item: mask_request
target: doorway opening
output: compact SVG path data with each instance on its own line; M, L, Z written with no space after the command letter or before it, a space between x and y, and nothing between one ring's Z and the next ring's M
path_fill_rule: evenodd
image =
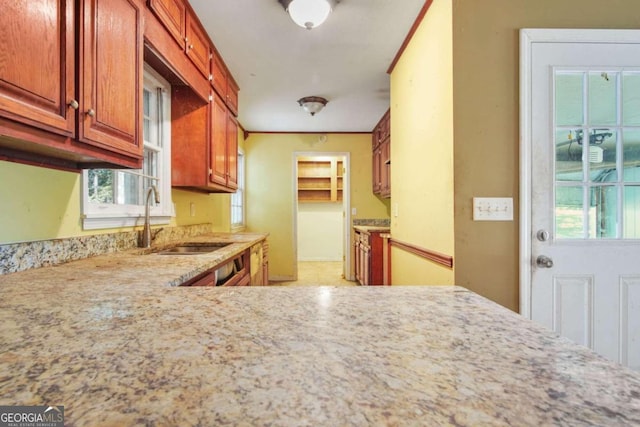
M325 268L327 276L318 280L320 284L350 280L350 229L348 213L350 209L349 191L350 185L350 152L295 152L293 157L294 167L294 240L296 265L293 272L297 281L299 277L299 263L305 263L305 267Z

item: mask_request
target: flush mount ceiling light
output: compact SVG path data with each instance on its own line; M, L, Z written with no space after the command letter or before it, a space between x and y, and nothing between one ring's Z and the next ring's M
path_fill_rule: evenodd
M302 108L312 116L321 111L328 102L325 98L314 96L310 96L308 97L303 97L297 101Z
M289 14L291 18L297 25L310 30L320 25L325 21L335 5L339 0L278 0Z

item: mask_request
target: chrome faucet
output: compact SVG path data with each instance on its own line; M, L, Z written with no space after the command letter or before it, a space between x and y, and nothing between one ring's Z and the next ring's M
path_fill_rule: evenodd
M150 216L150 197L152 192L154 193L155 203L160 203L159 194L156 185L150 185L146 191L145 204L145 221L140 246L144 248L149 248L151 243Z

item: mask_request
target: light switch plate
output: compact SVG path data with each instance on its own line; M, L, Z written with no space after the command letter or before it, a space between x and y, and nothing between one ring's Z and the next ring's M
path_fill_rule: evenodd
M513 198L489 198L473 197L473 221L513 221Z

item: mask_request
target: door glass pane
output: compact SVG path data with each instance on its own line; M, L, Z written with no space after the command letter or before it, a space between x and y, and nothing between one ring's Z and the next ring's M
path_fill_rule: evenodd
M570 187L556 186L556 193L555 218L556 230L555 234L558 239L567 238L584 238L583 190L581 186Z
M623 143L624 153L623 158L624 182L635 182L640 183L640 177L638 174L638 168L640 165L640 130L635 129L631 130L623 130Z
M555 138L556 156L556 181L583 181L584 174L583 172L582 149L582 145L578 143L577 136L582 132L581 129L571 129L564 128L556 130Z
M610 72L589 72L589 93L588 97L589 109L589 124L594 125L613 125L617 124L617 83L618 73Z
M624 189L624 211L623 215L624 221L624 238L640 239L640 186L626 186Z
M617 157L617 135L615 130L604 128L590 129L588 154L589 158L590 178L591 182L615 182L618 178L616 167Z
M592 187L590 193L589 220L589 238L616 238L618 226L617 215L617 188L614 186L600 186L596 187Z
M627 126L640 125L640 73L634 72L624 72L622 79L622 125Z
M576 73L572 73L561 72L555 74L555 100L556 126L578 126L584 124L583 111L583 89L584 73L580 72Z

